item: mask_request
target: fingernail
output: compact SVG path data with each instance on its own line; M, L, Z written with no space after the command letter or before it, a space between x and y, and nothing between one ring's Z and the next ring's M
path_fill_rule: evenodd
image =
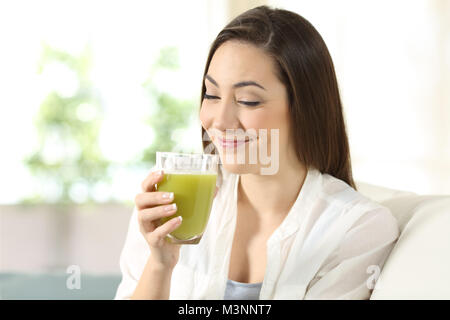
M182 216L178 216L179 220L178 223L181 224L182 220Z
M158 170L156 174L158 175L156 176L161 176L163 174L163 170Z
M171 193L165 193L161 196L164 198L173 199L173 192L169 192Z
M177 209L176 203L174 203L165 207L165 211L172 211Z

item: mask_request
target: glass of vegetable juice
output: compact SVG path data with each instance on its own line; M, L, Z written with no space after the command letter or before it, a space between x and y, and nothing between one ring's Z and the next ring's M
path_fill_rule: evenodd
M161 219L161 224L177 216L182 216L182 223L178 228L168 235L169 241L173 243L182 244L198 244L206 227L209 217L215 192L219 159L219 155L207 154L189 154L169 152L156 152L156 168L164 171L163 180L156 185L156 191L174 192L174 202L177 206L177 210L174 215Z

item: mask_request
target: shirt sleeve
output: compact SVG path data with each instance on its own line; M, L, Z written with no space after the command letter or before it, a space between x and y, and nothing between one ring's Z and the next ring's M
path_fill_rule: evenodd
M386 260L395 244L400 234L397 221L388 208L384 207L380 207L365 214L357 221L354 224L346 234L341 244L335 252L329 256L310 283L306 291L304 299L323 299L368 300L373 290L374 284L380 273Z
M121 300L130 299L134 292L138 282L141 276L150 253L150 250L144 238L139 229L137 213L137 209L135 206L131 217L126 238L125 243L120 256L120 267L122 278L115 295L115 300Z

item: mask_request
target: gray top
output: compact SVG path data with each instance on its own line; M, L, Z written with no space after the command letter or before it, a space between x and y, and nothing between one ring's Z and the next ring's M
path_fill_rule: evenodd
M234 281L228 278L225 293L224 300L259 300L259 296L262 285L262 282L258 283L245 283Z

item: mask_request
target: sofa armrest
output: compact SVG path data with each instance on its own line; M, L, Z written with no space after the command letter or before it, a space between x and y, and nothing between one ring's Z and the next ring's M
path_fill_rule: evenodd
M381 202L381 204L389 208L398 221L401 232L396 244L388 257L371 296L371 300L390 299L450 299L450 196L403 196Z

